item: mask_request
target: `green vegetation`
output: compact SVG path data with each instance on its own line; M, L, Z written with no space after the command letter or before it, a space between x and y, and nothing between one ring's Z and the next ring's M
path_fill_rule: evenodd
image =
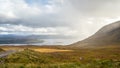
M66 63L56 64L58 63L54 64L11 64L13 63L4 64L0 65L1 68L120 68L120 62L115 62L108 60L98 60L100 61L95 61L91 63L84 64L78 63Z
M0 68L120 68L120 52L119 48L102 48L100 49L73 49L73 51L71 52L60 52L46 53L42 53L34 51L29 49L25 49L22 51L18 52L14 54L12 54L5 58L1 58L0 60L4 62L0 63Z

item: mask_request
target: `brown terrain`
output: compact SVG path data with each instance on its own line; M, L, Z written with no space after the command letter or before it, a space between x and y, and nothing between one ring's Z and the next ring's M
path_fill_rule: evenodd
M104 47L108 46L112 47L116 46L115 47L120 45L120 21L107 25L100 29L100 30L90 37L84 40L78 42L70 45L70 47Z

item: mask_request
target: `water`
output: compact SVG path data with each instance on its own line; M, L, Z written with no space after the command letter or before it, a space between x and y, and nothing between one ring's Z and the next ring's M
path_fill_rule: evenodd
M7 44L6 43L2 44L4 43L0 44L1 45L16 45L14 46L25 45L68 45L73 43L77 41L78 40L73 39L40 39L38 42L38 40L35 42L31 41L30 43L30 40L28 44L28 42L26 43L27 42L22 43L24 42L11 43L7 43ZM41 42L41 40L45 41L43 42Z

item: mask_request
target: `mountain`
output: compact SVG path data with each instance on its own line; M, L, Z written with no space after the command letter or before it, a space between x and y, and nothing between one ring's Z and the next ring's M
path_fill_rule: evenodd
M79 47L88 47L101 46L117 45L120 45L120 21L117 21L117 22L107 25L102 28L97 32L93 35L86 39L78 42L70 45L70 46Z
M60 39L63 39L64 38L64 39L69 39L69 36L62 36L62 35L18 35L18 34L0 34L0 46L1 44L37 44L37 45L40 44L40 45L48 45L48 44L54 44L54 43L56 44L57 43L57 44L62 44L62 40L60 40ZM54 42L53 40L55 40ZM59 39L59 40L58 40ZM60 40L60 41L59 40Z
M18 35L10 34L6 35L2 34L4 35L0 35L0 44L30 44L39 43L43 43L45 41L41 40L40 36L41 37L42 36L31 35L25 36L27 35L23 36L25 35Z

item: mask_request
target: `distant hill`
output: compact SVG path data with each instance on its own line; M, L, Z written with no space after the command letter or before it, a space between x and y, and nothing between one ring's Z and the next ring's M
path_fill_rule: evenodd
M40 42L38 43L43 43L44 41L45 40L41 40L41 36L31 35L26 36L22 35L15 35L12 34L8 35L0 35L0 44L29 44L34 43L32 44L36 43Z
M120 45L120 21L117 21L117 22L107 25L100 29L100 30L90 37L84 40L78 42L71 45L69 46L78 47L88 47L99 46L103 46L116 45Z
M53 41L49 39L54 39L52 40L57 39L64 39L62 38L67 39L69 39L69 35L67 38L67 36L57 35L20 35L16 34L18 35L14 34L0 34L0 45L5 44L44 44L42 45L47 44L45 45L51 44L51 41L52 41L54 45L54 43L61 44L62 44L62 41L57 40L55 41Z

